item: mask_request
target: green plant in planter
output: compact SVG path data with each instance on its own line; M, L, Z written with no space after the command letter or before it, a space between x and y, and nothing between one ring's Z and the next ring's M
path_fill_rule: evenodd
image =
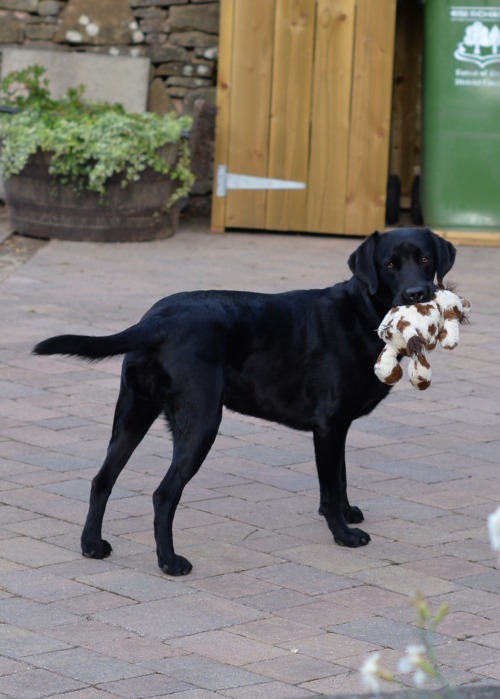
M44 68L34 65L6 76L0 83L0 104L15 109L16 113L0 113L0 170L6 178L21 173L31 157L40 152L50 154L49 172L61 179L62 183L79 190L87 190L105 195L107 182L111 177L120 176L122 186L139 179L142 171L151 167L155 172L166 174L178 181L178 186L167 204L169 206L189 192L194 180L190 167L188 143L181 135L191 127L191 118L172 113L162 116L151 113L129 113L121 105L85 101L83 87L68 90L64 97L57 99L51 97ZM168 144L178 144L178 154L174 164L169 164L163 155Z

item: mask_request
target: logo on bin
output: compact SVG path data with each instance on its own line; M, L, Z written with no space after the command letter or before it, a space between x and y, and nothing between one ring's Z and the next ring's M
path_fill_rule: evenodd
M472 63L483 69L495 63L500 63L500 27L496 24L492 27L487 26L478 20L466 26L463 38L459 43L453 55L457 60Z

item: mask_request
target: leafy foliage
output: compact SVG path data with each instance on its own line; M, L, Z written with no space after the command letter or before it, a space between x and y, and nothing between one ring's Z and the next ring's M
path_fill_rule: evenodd
M108 179L117 175L122 178L122 187L138 179L145 168L150 167L179 181L179 186L174 195L176 199L188 194L194 179L189 167L189 148L182 135L191 125L191 118L172 113L162 116L151 113L128 113L122 105L85 101L83 87L69 89L63 98L52 99L44 68L35 65L9 74L0 83L0 104L20 110L13 114L0 114L0 169L6 177L21 173L32 155L39 151L50 153L51 159L50 171L71 186L104 194ZM170 165L164 157L164 146L178 144L179 152L175 165Z

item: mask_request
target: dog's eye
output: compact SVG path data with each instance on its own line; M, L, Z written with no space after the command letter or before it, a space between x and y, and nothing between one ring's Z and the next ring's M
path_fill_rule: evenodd
M421 263L424 264L424 265L429 263L430 261L430 259L428 257L424 256L421 259Z
M395 266L394 262L391 261L386 264L386 268L391 270L395 268Z

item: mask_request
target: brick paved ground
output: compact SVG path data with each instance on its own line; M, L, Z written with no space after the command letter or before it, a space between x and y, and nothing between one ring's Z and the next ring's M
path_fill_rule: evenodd
M158 297L183 289L232 287L272 291L331 284L348 276L346 259L358 242L348 239L227 234L223 236L183 229L174 239L147 244L109 245L50 242L19 268L10 270L0 287L2 318L0 369L0 697L64 697L74 699L171 697L177 699L274 699L360 691L357 669L370 651L381 650L384 662L393 668L406 645L416 640L415 615L409 600L419 589L435 607L447 601L451 610L435 642L444 673L453 683L500 683L500 575L487 541L486 517L499 503L500 347L500 249L461 248L452 277L473 303L472 324L463 330L461 345L452 353L433 353L433 387L420 395L404 379L375 414L358 422L349 436L348 461L351 500L363 508L372 543L361 551L335 547L325 524L317 514L318 492L310 436L233 414L226 414L216 443L204 467L185 492L176 521L176 548L195 563L191 576L171 580L157 569L153 543L151 494L165 471L171 444L162 423L155 424L119 480L108 509L104 530L115 551L106 561L86 560L79 553L79 540L91 479L104 456L118 387L119 361L88 365L64 358L29 356L34 342L61 332L112 332L133 323Z

